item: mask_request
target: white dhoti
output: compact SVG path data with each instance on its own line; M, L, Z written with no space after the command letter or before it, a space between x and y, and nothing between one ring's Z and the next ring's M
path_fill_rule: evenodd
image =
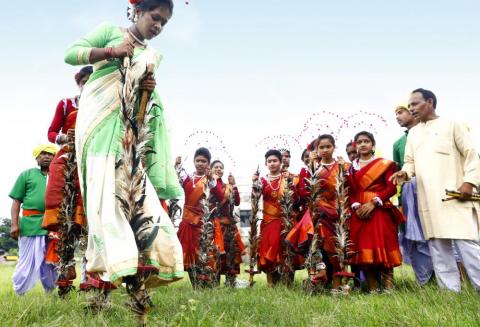
M476 226L476 231L477 235L476 240L444 239L435 238L428 242L438 285L442 288L457 292L461 291L460 273L457 265L457 261L453 250L452 243L453 243L464 266L470 280L474 288L480 292L480 241L478 227L478 213L473 208L472 217Z

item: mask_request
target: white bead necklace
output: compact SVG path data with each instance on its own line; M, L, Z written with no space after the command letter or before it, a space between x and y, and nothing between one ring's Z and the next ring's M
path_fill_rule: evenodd
M358 162L361 163L368 163L374 160L376 158L372 157L371 158L366 160L358 159Z
M133 39L142 46L145 47L147 46L147 43L144 41L142 41L136 36L135 35L130 29L127 29L128 32Z
M363 160L359 158L353 162L353 166L355 169L356 170L361 170L360 163L367 164L371 162L376 159L375 156L373 156L369 159L365 160Z
M323 166L330 166L335 164L337 162L334 160L330 163L325 163L322 161L319 163Z
M198 175L194 173L193 173L191 177L192 181L193 188L196 188L196 185L195 178L202 178L206 175Z

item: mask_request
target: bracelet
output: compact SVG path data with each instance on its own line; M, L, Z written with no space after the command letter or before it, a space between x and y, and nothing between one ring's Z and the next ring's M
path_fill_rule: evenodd
M323 262L319 262L321 263L317 263L315 268L317 269L315 270L325 270L326 268L326 264Z
M109 48L104 48L106 59L112 59L113 57L113 48L111 47L107 47Z
M374 198L370 201L375 207L380 207L383 205L379 202L377 197L376 197Z
M65 141L63 138L65 134L63 134L59 133L56 137L55 139L55 143L59 145L63 145L61 144L65 143L66 139ZM62 142L59 141L62 139Z

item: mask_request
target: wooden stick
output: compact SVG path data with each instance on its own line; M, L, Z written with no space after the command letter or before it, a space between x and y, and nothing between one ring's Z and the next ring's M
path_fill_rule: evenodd
M150 98L151 94L152 93L147 90L143 90L141 96L139 110L137 116L137 123L139 127L143 124L147 105ZM144 75L145 77L154 73L154 64L148 64Z

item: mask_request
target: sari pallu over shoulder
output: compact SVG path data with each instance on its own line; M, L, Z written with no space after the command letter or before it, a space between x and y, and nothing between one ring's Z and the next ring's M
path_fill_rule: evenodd
M368 202L377 197L380 198L383 204L375 208L368 219L361 219L353 210L350 222L350 234L353 245L353 249L356 254L352 259L352 264L367 265L375 265L387 268L395 267L400 265L402 261L402 257L399 248L397 233L398 233L398 225L403 218L399 210L388 199L396 193L396 187L387 180L393 173L395 169L394 162L384 159L377 159L357 171L350 169L349 182L351 187L349 197L351 203L357 202L361 204Z
M324 243L330 252L335 251L335 225L339 218L336 206L337 197L336 192L337 175L339 171L339 165L337 161L332 167L325 167L317 171L317 176L320 180L320 186L322 190L315 202L315 216L319 218L322 222L316 232L320 234L324 239ZM311 210L307 208L302 217L287 236L287 240L296 252L304 254L307 252L314 234L314 227ZM306 199L310 194L306 186L306 182L302 181L300 185L300 192ZM309 178L311 176L309 172L305 172L303 178ZM346 172L350 165L345 163L344 168Z
M184 266L186 270L193 268L198 260L199 242L201 233L203 210L202 204L201 202L205 195L205 187L207 187L207 178L204 176L195 181L195 177L187 177L183 184L185 192L185 203L184 203L182 219L179 225L177 235L182 247L183 259Z
M355 175L355 179L350 180L360 189L366 190L376 181L380 178L382 174L386 172L391 166L395 164L394 162L386 159L381 158L377 158L356 172L352 164L349 170L351 176Z
M200 203L205 194L205 189L207 181L206 177L201 177L196 183L193 179L188 183L192 182L192 186L187 195L186 195L183 213L182 219L194 225L198 225L200 221L203 214L203 209Z
M349 202L352 203L357 202L362 204L370 201L376 197L380 198L383 203L383 208L387 208L392 210L392 214L396 223L405 223L405 218L397 208L392 203L390 199L396 192L396 187L391 182L387 181L383 184L379 182L383 175L391 176L391 172L396 170L396 163L387 159L379 158L373 161L358 171L354 171L353 167L350 168L349 185L352 188L349 196Z
M77 160L80 167L79 175L83 174L85 163L85 154L81 154L87 149L95 154L105 155L114 153L118 158L119 150L119 144L110 146L113 132L119 133L121 127L118 121L118 110L120 106L120 96L122 88L121 78L119 70L120 60L104 60L94 64L95 69L84 88L79 104L81 111L77 120L77 138L76 142ZM154 91L149 102L149 108L152 118L150 122L150 128L153 133L153 137L149 143L155 151L148 154L146 166L151 167L147 173L160 199L180 198L183 194L174 168L170 146L169 130L165 120L162 103L156 91ZM115 26L110 23L103 23L92 32L76 42L67 50L65 60L68 64L77 65L84 65L92 48L114 47L122 43L127 36L125 29ZM153 63L157 69L163 56L148 46L144 48L135 48L132 60L134 79L139 80L145 71L147 64ZM82 189L85 183L81 177ZM106 128L111 130L103 132Z
M121 107L122 77L118 69L119 61L103 61L95 64L96 71L84 88L79 104L80 108L76 125L76 146L81 188L89 226L88 247L86 254L87 260L87 272L98 272L103 280L121 283L122 277L135 274L138 266L139 255L133 232L120 207L119 202L115 195L120 193L116 164L122 156L121 142L125 131L121 117ZM149 168L145 182L145 199L143 207L144 215L153 217L154 224L159 227L158 234L146 256L149 258L145 264L154 266L160 271L147 283L152 287L184 277L183 276L182 250L171 221L161 205L159 198L166 199L180 196L181 189L171 161L170 145L163 115L163 109L155 92L151 98L147 109L154 118L149 123L153 138L149 142L155 152L148 155L146 164ZM161 56L148 46L146 49L136 49L132 61L130 77L139 82L148 64L154 63L157 67Z

